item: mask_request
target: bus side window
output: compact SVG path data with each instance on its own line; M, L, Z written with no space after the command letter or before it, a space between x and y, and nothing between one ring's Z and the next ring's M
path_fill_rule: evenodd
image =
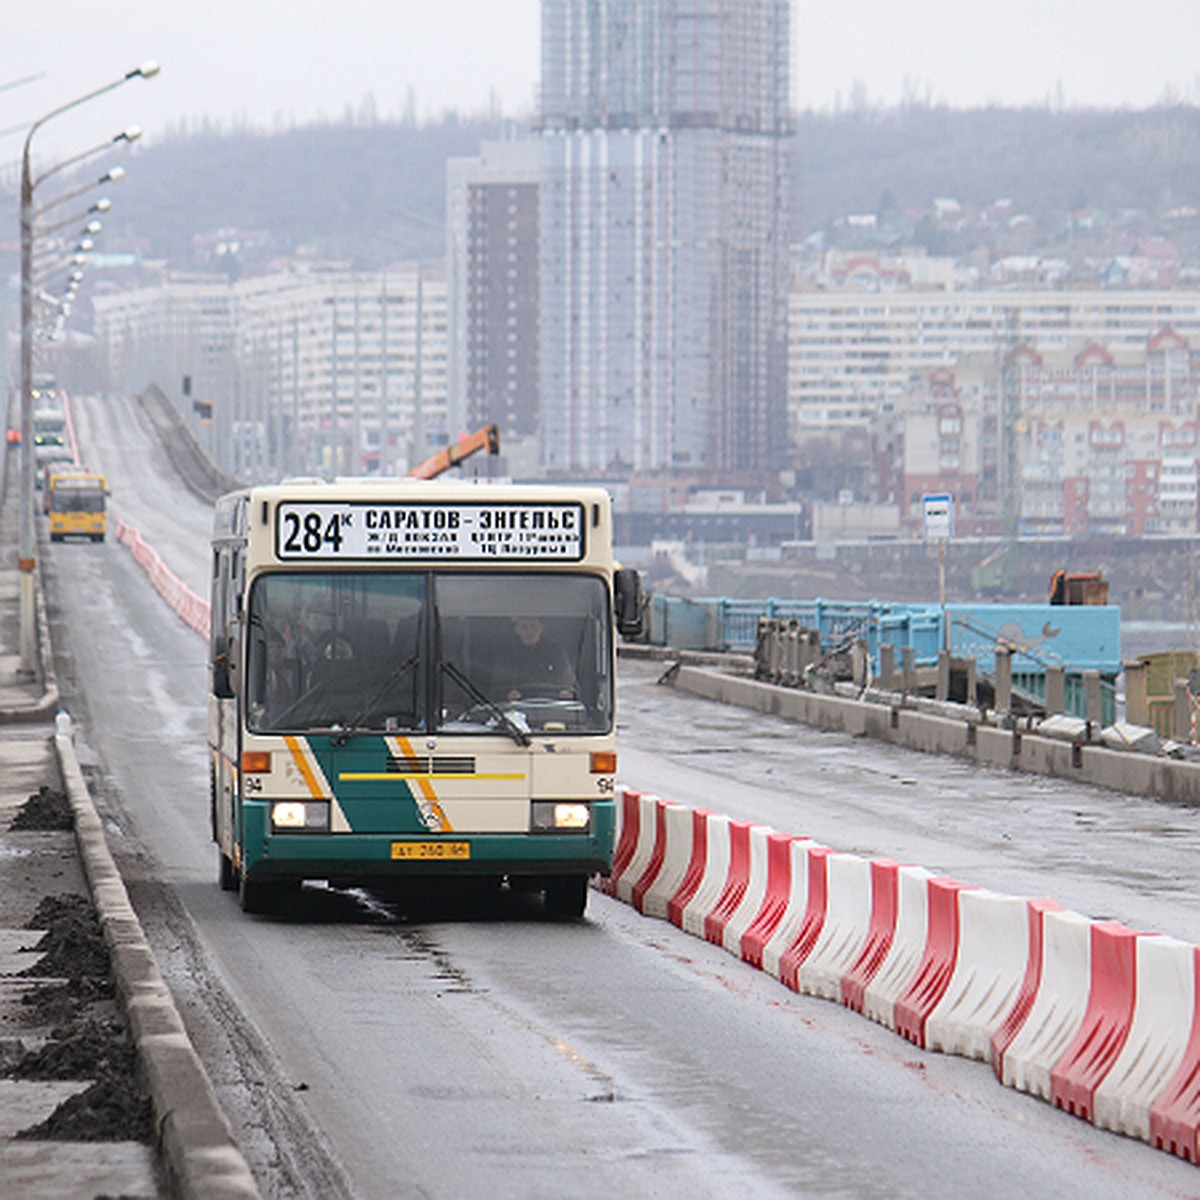
M236 666L230 660L231 645L230 636L237 591L230 568L231 549L223 546L214 554L214 581L210 614L210 683L213 694L222 699L233 698L234 690L231 668Z

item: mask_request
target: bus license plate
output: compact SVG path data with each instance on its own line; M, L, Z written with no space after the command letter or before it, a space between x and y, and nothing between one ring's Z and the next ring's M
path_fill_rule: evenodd
M464 860L470 858L470 843L459 841L397 841L391 843L391 859L396 860Z

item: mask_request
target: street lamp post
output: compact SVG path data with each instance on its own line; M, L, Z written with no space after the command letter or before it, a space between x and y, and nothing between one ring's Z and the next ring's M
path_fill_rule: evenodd
M151 78L159 72L158 64L151 62L131 70L121 77L48 112L30 126L25 139L21 162L20 207L21 268L20 406L21 452L19 545L20 593L20 674L31 679L36 671L35 557L33 519L34 459L32 418L34 294L33 266L34 218L34 196L37 186L52 174L101 150L102 146L59 164L35 180L31 170L31 145L35 133L51 119L107 93L134 78ZM130 131L113 140L133 140Z

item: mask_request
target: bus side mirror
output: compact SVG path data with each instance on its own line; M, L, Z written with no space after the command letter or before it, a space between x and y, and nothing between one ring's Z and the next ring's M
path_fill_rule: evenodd
M236 636L214 638L213 655L210 664L212 694L219 699L231 699L237 694L238 686L237 656L239 652L239 644Z
M618 568L614 575L614 606L617 628L621 635L631 639L640 637L643 631L642 598L639 573L634 569Z
M223 638L216 638L213 647L214 652L210 662L210 684L212 695L219 699L231 699L234 695L229 678L227 641Z

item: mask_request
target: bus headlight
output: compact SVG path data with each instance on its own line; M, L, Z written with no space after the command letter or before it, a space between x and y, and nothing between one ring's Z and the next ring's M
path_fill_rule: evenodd
M554 831L561 830L586 831L590 824L590 807L587 803L569 802L536 801L532 802L532 830L537 831Z
M329 817L330 807L327 801L283 801L272 804L271 813L272 832L291 832L296 831L319 832L328 832L330 823Z

